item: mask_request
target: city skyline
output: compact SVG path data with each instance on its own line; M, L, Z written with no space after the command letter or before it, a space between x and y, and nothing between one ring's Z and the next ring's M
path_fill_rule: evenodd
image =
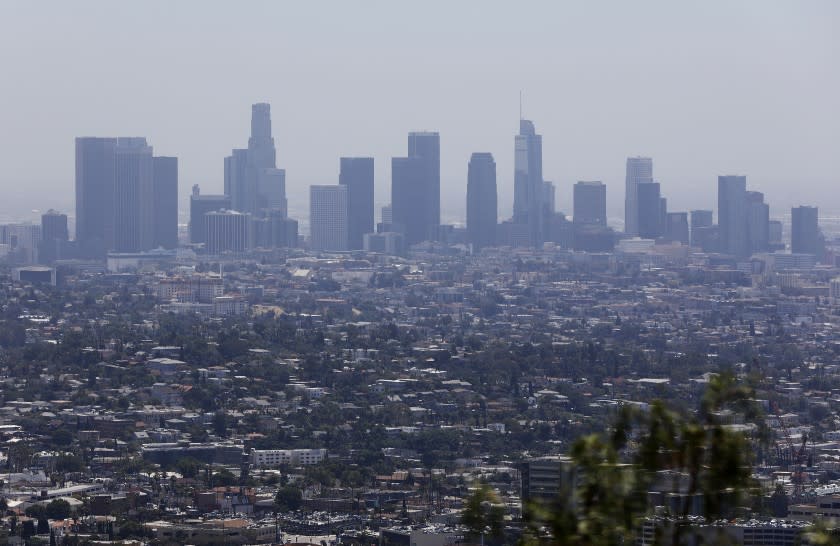
M822 192L836 182L837 162L830 148L840 138L836 97L840 86L834 60L838 37L832 30L838 7L830 2L809 10L800 6L748 2L718 18L722 3L676 8L658 1L631 7L612 3L608 13L544 4L522 12L494 3L481 4L488 26L470 43L457 42L460 29L478 3L449 8L445 19L415 9L416 25L386 6L360 8L358 13L336 4L333 9L354 25L336 28L328 23L302 42L316 44L322 32L356 37L333 59L335 39L307 48L291 48L304 37L289 21L311 22L320 16L314 8L261 5L262 16L230 52L215 43L219 24L190 29L189 35L204 47L167 57L191 13L189 2L161 14L164 5L152 2L140 10L103 5L99 13L56 5L46 19L26 5L4 6L1 20L22 22L1 32L7 51L28 48L25 62L11 56L6 64L12 86L0 111L5 124L19 128L0 142L10 155L0 170L0 182L7 191L0 215L36 217L29 209L71 211L74 198L66 185L72 175L72 156L63 148L77 135L144 134L162 155L179 156L182 214L190 187L197 182L211 195L223 192L219 163L250 131L240 111L256 101L272 103L278 164L287 169L290 215L306 216L308 186L334 181L334 158L359 155L375 157L377 209L388 202L389 159L400 154L404 132L420 127L438 131L444 140L441 152L442 221L464 220L466 163L474 150L493 152L499 169L499 217L512 215L513 155L508 139L516 129L518 92L523 91L523 117L534 120L544 138L544 178L557 184L557 209L571 215L572 186L576 180L601 179L607 186L610 223L623 216L623 158L642 154L656 158L657 175L674 210L714 206L714 177L727 173L747 173L753 187L765 193L775 215L799 204L821 200ZM108 41L133 62L113 65L105 51L86 58L113 66L58 93L54 82L67 78L68 55L87 55L92 45ZM424 40L427 62L404 67L393 60L415 56L427 28L435 40ZM210 22L239 21L239 15L210 5L204 14ZM153 60L171 86L151 86L155 78L141 79ZM133 16L118 32L97 22L119 14ZM160 20L159 39L147 44L142 21ZM34 162L27 143L34 141L53 156L50 162ZM234 58L229 76L219 81L216 66ZM525 41L516 21L533 20ZM599 40L580 40L597 27ZM43 203L34 201L30 189L44 195ZM826 215L840 207L820 203ZM456 85L432 86L429 81L446 81ZM194 68L181 73L182 61ZM319 78L304 78L314 68ZM74 27L72 37L59 31Z

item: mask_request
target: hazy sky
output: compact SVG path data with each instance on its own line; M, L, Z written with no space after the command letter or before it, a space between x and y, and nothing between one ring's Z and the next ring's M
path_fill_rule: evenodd
M556 1L425 0L421 2L383 1L148 1L138 2L1 0L0 9L0 217L25 216L29 210L56 207L73 214L74 136L146 135L158 155L178 155L182 196L197 182L206 193L222 191L224 155L247 144L251 102L270 101L279 167L286 168L290 211L307 211L309 184L336 183L340 155L375 156L378 205L390 199L390 157L404 155L410 130L435 130L441 133L443 221L463 218L468 158L473 151L492 151L498 167L500 216L509 216L512 203L513 137L518 127L518 93L524 93L524 112L543 136L545 178L557 182L558 209L571 213L571 184L580 179L607 182L610 214L620 219L623 209L624 162L628 155L650 155L672 211L715 206L717 174L747 174L749 188L764 191L775 215L792 204L819 204L825 212L840 209L840 1L820 1Z

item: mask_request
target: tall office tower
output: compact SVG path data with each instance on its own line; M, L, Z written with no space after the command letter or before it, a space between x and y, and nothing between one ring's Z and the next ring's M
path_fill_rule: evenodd
M68 223L66 214L63 214L51 209L41 216L41 242L39 246L38 258L41 263L49 264L62 257L62 251L66 245L69 239Z
M747 225L750 254L769 251L769 205L764 202L764 196L762 192L746 191Z
M258 171L257 176L257 210L280 211L283 215L287 215L288 211L288 207L285 188L285 169L265 168Z
M310 245L313 250L332 251L344 251L348 249L348 187L341 185L312 185L310 189Z
M176 157L153 157L154 204L153 208L154 218L154 227L153 248L161 247L167 249L172 249L178 247L178 163Z
M429 217L426 205L428 196L426 194L427 168L423 159L415 157L392 158L392 229L405 234L405 242L409 246L428 239L431 226L428 221Z
M151 249L153 245L154 231L154 173L152 149L143 137L119 137L115 150L114 215L114 250L118 252L137 252Z
M791 253L810 254L820 256L822 253L818 220L818 208L810 206L799 206L791 209Z
M519 134L515 136L514 179L514 198L513 223L527 225L530 246L540 247L544 241L545 191L542 169L542 137L536 133L533 122L529 120L520 120L520 129Z
M427 228L423 238L427 238L431 229L440 224L440 138L438 132L410 132L408 136L408 157L415 158L421 158L424 164L424 195L423 206L425 210Z
M639 235L639 218L638 213L639 209L637 191L638 184L653 182L653 178L652 159L648 157L632 157L627 159L626 166L625 195L625 232L629 235Z
M271 132L270 105L263 103L252 104L251 132L247 149L234 149L231 155L225 158L225 194L230 196L233 208L239 211L253 214L264 208L285 208L285 171L276 169L276 152Z
M667 199L664 197L660 197L660 232L664 235L666 231L667 223L667 216L668 212L667 203Z
M666 223L665 234L667 239L671 241L678 242L685 245L689 245L689 228L688 213L684 212L668 212L666 218Z
M250 224L251 216L235 211L222 210L205 213L205 225L206 231L205 236L207 252L211 254L218 254L228 252L239 253L244 252L250 248L251 229Z
M692 210L690 213L690 225L691 231L690 236L691 242L691 246L700 246L700 243L696 236L698 229L710 227L713 225L713 211L709 210Z
M177 158L162 158L160 162L160 176L156 180L153 150L142 137L97 138L83 137L76 139L76 211L77 215L76 238L81 256L101 258L109 251L134 252L149 250L156 245L156 227L161 223L171 231L174 221L175 237L174 247L177 245ZM165 223L159 220L166 217Z
M41 215L41 228L42 240L50 240L69 241L68 219L67 215L58 212L52 209Z
M248 172L248 149L233 149L231 155L224 159L224 193L229 196L231 200L232 208L238 210L245 210L248 206L251 200L251 196L256 194L256 180L250 180L255 184L253 189L249 187ZM256 206L256 201L254 200L253 206Z
M374 232L374 160L370 157L341 157L340 164L339 184L347 188L348 214L348 248L352 250L364 249L364 234Z
M543 181L543 200L544 214L549 215L556 213L556 188L553 182L549 181Z
M274 141L272 134L270 112L270 105L266 103L257 103L252 105L251 129L251 133L248 144L249 163L257 168L276 168L276 151Z
M381 206L380 221L376 227L376 232L379 233L397 231L393 224L392 204Z
M636 217L638 220L638 236L644 238L655 239L663 235L663 228L661 219L662 215L662 204L660 194L660 187L659 183L653 182L645 182L643 183L638 183L635 188L637 208Z
M23 224L9 224L0 226L0 244L8 245L11 254L7 257L12 263L23 264L33 264L39 261L38 251L41 244L41 225L25 223Z
M104 257L107 250L113 248L114 240L114 187L116 138L79 137L75 142L75 186L76 238L81 256L90 258L95 257Z
M746 177L734 175L718 176L718 205L719 247L721 252L741 258L749 255L749 243L747 223Z
M573 194L573 223L580 225L594 225L606 227L607 223L606 212L606 186L600 181L579 181L574 185Z
M298 246L298 221L288 218L287 215L278 210L268 212L267 219L269 226L270 246L278 248L293 248Z
M231 198L227 195L201 195L199 184L195 184L192 189L192 193L190 199L190 221L189 228L190 242L194 244L206 243L207 228L205 215L209 212L231 209Z
M496 166L492 153L473 153L468 164L467 199L466 218L468 242L473 245L473 250L477 251L484 247L496 245L496 230L498 218Z
M769 242L772 246L782 245L783 250L783 223L778 220L769 220L768 234Z

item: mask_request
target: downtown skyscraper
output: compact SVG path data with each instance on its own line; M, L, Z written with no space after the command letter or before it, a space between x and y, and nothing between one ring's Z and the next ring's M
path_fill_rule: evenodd
M255 214L261 211L281 209L285 215L287 208L285 190L285 170L276 168L276 151L271 130L270 105L265 103L252 104L251 131L247 149L234 149L224 162L224 190L226 195L230 196L232 208L241 212Z
M177 158L154 158L152 147L141 137L100 138L96 137L76 138L76 237L81 257L103 258L107 252L138 252L152 249L157 246L174 247L177 243Z
M625 197L625 233L632 236L636 236L640 235L640 228L638 188L639 184L653 182L653 174L652 159L648 157L629 157L626 162Z
M636 235L643 238L656 239L662 236L664 231L663 204L659 183L650 181L637 184L635 188L636 198L636 208L638 221Z
M348 250L348 186L339 184L340 185L316 185L310 186L310 221L311 249L321 251L343 251Z
M468 167L467 196L466 224L468 241L473 247L473 251L477 251L484 247L496 245L496 233L498 218L496 166L493 156L489 153L473 153L470 159Z
M435 132L411 132L408 137L408 157L392 158L392 186L391 190L393 225L394 229L404 234L407 246L429 239L433 231L440 223L440 143L439 134Z
M348 233L348 248L352 250L362 249L365 234L374 232L374 161L372 157L341 157L340 162L339 185L347 187Z
M791 209L791 253L811 254L815 255L822 259L822 244L818 218L818 208L811 206L799 206Z
M579 181L574 185L573 192L573 220L574 224L583 225L594 225L604 227L607 225L606 207L606 185L599 181Z
M718 177L718 213L719 251L742 259L750 254L750 246L748 226L746 183L746 176L728 175Z
M533 121L522 119L520 123L519 134L515 136L514 175L514 190L513 223L526 227L530 246L540 247L545 239L545 228L549 205L546 201L546 186L543 179L542 164L542 136L536 133Z

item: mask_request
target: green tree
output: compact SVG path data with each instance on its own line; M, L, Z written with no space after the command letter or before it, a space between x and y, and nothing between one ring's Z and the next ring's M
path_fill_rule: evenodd
M45 510L45 514L47 518L57 520L67 519L71 512L71 507L68 501L61 499L55 499L46 505Z
M745 435L726 426L721 417L723 410L739 412L749 421L757 418L752 389L736 382L731 375L724 374L712 378L698 412L692 413L670 409L660 401L653 402L648 413L623 408L610 434L594 434L580 438L571 450L574 477L570 490L563 491L552 506L530 506L527 515L533 530L544 524L550 528L556 544L603 546L630 542L647 514L646 495L660 471L666 470L688 484L681 503L657 531L676 546L694 532L690 510L693 497L702 495L704 516L710 521L728 517L753 485L750 476L752 450Z
M469 496L462 514L461 523L468 528L471 535L476 538L488 535L494 538L501 538L503 534L504 516L504 507L493 490L489 485L482 484Z
M294 511L300 508L302 501L302 493L300 489L296 487L287 485L279 489L275 497L274 503L278 511Z

